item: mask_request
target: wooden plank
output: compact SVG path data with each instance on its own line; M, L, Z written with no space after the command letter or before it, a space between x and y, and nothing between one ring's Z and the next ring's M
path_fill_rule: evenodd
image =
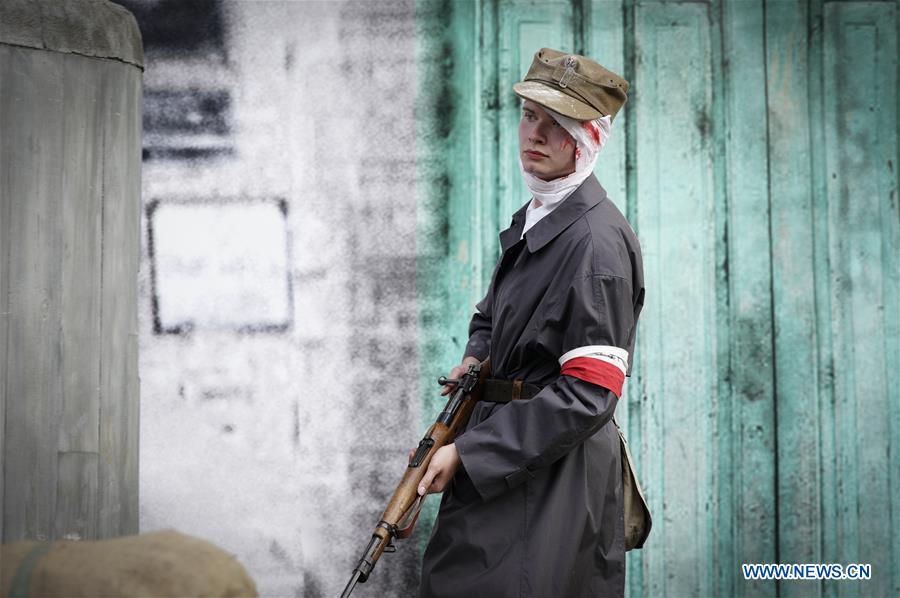
M583 26L586 31L584 54L614 72L624 77L625 69L623 7L621 0L592 0L587 4L588 12L582 17L587 20ZM623 105L612 122L610 137L601 151L595 169L595 173L613 201L624 215L628 213L625 164L626 156L626 137L627 115Z
M54 537L59 539L82 540L97 540L98 456L97 452L73 452L60 452L58 456L58 492L54 525Z
M450 352L447 363L459 363L468 339L468 324L475 305L484 295L482 253L488 240L495 236L485 225L483 203L494 201L494 194L484 194L481 184L482 177L488 175L481 154L481 143L488 143L481 123L484 110L481 94L471 91L481 89L482 77L490 77L489 73L481 74L480 69L493 67L481 56L479 26L479 6L475 3L454 3L449 23L438 14L435 19L437 26L446 30L453 51L452 71L448 73L451 92L454 99L452 128L448 138L447 159L444 163L450 182L447 207L448 229L446 260L435 283L447 291L447 330L452 330ZM428 393L434 400L422 414L430 414L441 407L436 400L440 398L432 389L432 375L427 382Z
M831 3L824 6L824 34L823 79L825 89L823 122L830 275L831 315L832 337L834 376L835 453L833 463L837 485L837 561L871 563L874 575L870 581L841 583L841 594L890 595L898 592L894 568L898 567L896 508L897 465L884 469L898 440L896 423L900 393L896 385L900 358L897 349L897 319L900 285L897 253L900 248L900 222L896 200L897 174L892 162L897 159L897 11L894 3Z
M821 562L820 543L819 429L816 423L818 410L815 315L816 311L812 219L812 206L808 109L812 95L807 87L807 11L804 3L794 2L767 3L766 11L769 166L774 313L778 463L778 551L780 561L786 563ZM780 584L780 591L789 595L815 593L820 584L812 581L804 584Z
M731 408L719 410L719 431L731 449L720 452L717 466L720 471L718 529L732 531L717 537L717 595L775 596L777 586L770 581L738 581L736 574L742 562L776 562L775 453L774 361L771 310L771 271L768 200L764 4L759 0L734 3L723 3L722 37L724 42L725 126L728 147L725 166L728 244L727 283L730 329L727 340L731 348L730 382Z
M139 401L137 347L138 336L137 313L137 279L140 235L141 143L141 71L127 64L108 64L104 72L103 94L104 112L104 149L102 226L103 248L101 312L100 389L100 429L99 510L98 535L103 538L138 532L138 467Z
M475 121L476 125L475 138L477 146L475 151L478 158L479 186L478 220L473 222L473 231L480 240L477 253L473 251L473 256L480 256L480 283L475 302L482 298L488 287L494 267L500 254L498 234L484 234L488 231L499 231L507 227L510 221L501 219L497 197L500 183L498 158L500 145L500 127L503 116L499 98L506 93L499 85L500 67L498 38L499 26L499 11L495 0L478 0L479 7L477 12L479 37L478 54L479 67L478 75L479 109Z
M447 78L448 65L454 76L458 60L469 60L464 43L448 35L446 17L455 20L458 16L459 3L450 3L450 15L444 15L444 6L432 0L416 0L416 174L416 303L418 334L417 353L419 377L420 426L425 426L427 417L434 412L437 403L433 385L435 368L449 368L461 359L468 322L465 312L469 307L468 301L459 306L458 295L452 289L458 273L447 272L444 268L453 268L453 252L465 252L465 247L455 247L454 238L461 237L451 216L452 202L456 200L454 176L464 176L451 166L452 161L441 160L440 150L452 151L444 138L455 133L459 123L466 119L455 89L455 82ZM431 532L438 508L434 501L424 501L420 522L423 528L417 539L419 554L423 552ZM463 172L468 165L465 161L458 170ZM442 332L451 338L450 344Z
M10 223L12 188L9 183L10 179L7 158L11 153L4 143L0 142L0 453L4 465L0 465L0 544L4 543L4 509L5 481L4 474L7 450L5 440L8 347L7 342L9 303L9 276L8 267L10 263ZM6 89L6 80L10 71L12 49L5 45L0 45L0 130L6 131L8 116L11 112L10 104L11 98Z
M57 485L57 463L56 452L61 394L60 361L60 298L62 243L60 205L63 148L62 57L45 51L5 47L8 68L4 73L4 101L0 118L5 148L0 175L11 201L9 209L8 331L6 433L4 452L4 541L23 538L46 539L52 537Z
M643 470L648 481L648 498L657 523L646 547L645 591L651 595L713 595L711 563L714 557L711 506L714 499L714 425L718 383L716 348L716 249L717 239L712 154L708 130L712 107L712 89L707 4L638 4L635 15L636 73L635 117L641 124L637 132L637 179L636 212L643 247L647 296L638 337L638 368L647 379Z
M804 118L802 131L808 134L808 143L795 145L795 151L808 152L810 158L794 164L803 168L791 182L808 185L812 206L795 225L798 236L813 236L812 241L805 241L812 249L812 271L796 269L804 282L812 275L815 301L796 306L803 313L797 313L804 325L812 310L814 332L810 354L805 344L800 346L800 356L814 366L816 400L803 401L804 393L811 393L810 380L806 380L808 392L798 378L793 411L781 410L780 386L775 389L780 419L783 411L789 416L804 418L817 413L817 443L807 427L779 430L779 447L784 445L780 432L803 440L799 445L786 445L787 451L779 450L779 470L787 475L779 475L779 484L800 492L795 497L779 491L779 552L800 559L836 562L836 483L833 464L834 444L834 413L829 288L829 270L827 230L826 183L824 156L822 57L823 33L821 25L802 32L805 23L822 23L823 0L813 0L807 7L799 7L787 13L793 24L785 33L795 32L801 36L785 47L801 53L804 69L786 73L806 85L796 87L803 95L794 101L806 103L807 108L790 116ZM780 584L780 592L788 596L815 594L835 595L835 587L813 581L811 592L798 588L796 584ZM806 459L796 478L791 468L782 468L783 454L791 457L790 450L804 451L793 458ZM795 349L785 342L775 350L789 356ZM808 285L791 290L796 293L807 292ZM791 322L776 320L776 331L780 325ZM775 312L777 317L779 299L776 294ZM804 173L809 177L808 181L798 178ZM800 499L799 507L792 506L795 499ZM779 371L778 380L786 373Z
M59 472L54 532L55 538L96 539L97 513L99 429L99 391L101 224L102 105L97 99L106 62L70 54L60 55L64 63L63 77L64 143L63 183L60 208L62 221L61 354L62 405L58 441L58 464Z
M607 68L627 79L632 75L626 71L624 10L622 0L593 0L587 3L581 26L584 33L584 54ZM628 175L626 170L627 150L628 116L630 112L629 99L613 120L610 137L598 157L595 174L621 212L627 217L640 238L633 206L628 204L633 195L627 192ZM623 393L616 410L616 417L626 436L638 474L645 487L649 481L643 467L643 451L641 431L642 411L641 372L635 371L623 387ZM626 596L642 595L644 559L643 550L630 552L626 561ZM644 332L639 324L639 336ZM634 95L630 88L629 95Z
M436 363L449 367L459 361L468 338L468 324L476 304L484 295L499 252L497 232L507 224L497 220L498 124L498 89L497 1L482 1L446 3L416 0L417 39L417 103L420 108L417 167L421 184L417 185L419 222L417 228L417 302L419 313L419 351L422 424L426 426L443 403L435 389ZM438 501L427 501L420 522L421 549L425 548Z
M500 115L498 121L500 126L498 177L499 183L495 194L498 199L498 220L501 230L507 227L513 213L532 197L521 175L518 151L518 126L521 116L521 101L512 89L513 84L522 80L532 62L535 53L543 47L548 47L562 51L574 51L574 33L572 7L568 1L500 0L499 8L498 93Z
M65 118L63 134L65 141L61 206L63 242L61 304L61 334L62 338L61 371L63 393L62 416L58 447L60 451L98 451L99 401L100 298L101 234L101 208L100 204L102 156L102 102L97 102L103 71L108 63L72 54L60 55L64 62L63 86Z

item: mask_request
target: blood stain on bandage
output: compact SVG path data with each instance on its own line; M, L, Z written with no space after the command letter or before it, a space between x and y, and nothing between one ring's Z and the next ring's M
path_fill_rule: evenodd
M582 125L589 133L595 142L598 146L600 142L600 133L599 129L596 124L592 121L584 121Z

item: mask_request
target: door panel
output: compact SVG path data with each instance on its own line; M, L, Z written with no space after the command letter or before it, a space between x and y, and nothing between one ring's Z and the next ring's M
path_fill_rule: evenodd
M822 431L834 434L834 453L825 455L826 468L833 468L837 542L834 557L839 562L870 562L875 573L872 580L841 587L841 594L889 595L894 587L887 573L898 559L897 544L897 458L891 459L892 440L897 438L900 395L897 388L900 353L898 349L898 279L900 271L896 193L897 125L897 50L896 5L889 3L833 3L825 5L823 71L825 92L823 121L826 188L823 210L827 212L828 270L830 318L818 325L831 328L831 354L833 373L833 419L821 420Z
M638 122L636 212L644 259L647 300L640 324L640 364L647 400L644 416L643 469L652 510L660 523L647 544L645 588L652 595L708 595L712 593L710 568L705 565L712 558L711 504L714 500L714 417L717 407L716 314L715 252L717 235L712 175L712 156L707 130L712 109L712 90L707 5L648 3L636 7L636 80L635 117Z

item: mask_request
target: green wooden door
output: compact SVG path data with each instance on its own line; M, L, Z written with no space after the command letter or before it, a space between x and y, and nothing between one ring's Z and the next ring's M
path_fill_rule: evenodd
M433 376L462 355L470 313L484 292L499 250L496 234L528 198L516 162L518 102L510 87L524 75L536 50L545 46L587 54L627 78L633 86L598 162L597 176L635 228L643 247L648 295L638 330L637 365L619 407L654 514L654 530L645 548L628 554L628 591L631 596L792 595L900 595L900 313L900 209L898 205L897 2L758 0L690 2L472 0L453 2L419 1L420 313L424 415L436 410ZM746 581L741 563L871 563L874 577L868 581Z
M713 559L723 480L716 463L724 448L722 435L717 434L723 411L730 410L728 390L723 383L728 364L726 289L721 283L724 230L716 216L722 213L723 202L714 168L717 130L713 132L714 106L713 30L705 25L711 16L708 4L651 4L636 7L634 30L635 62L641 66L634 73L635 164L634 223L643 247L647 290L639 347L642 477L654 488L649 497L652 512L660 514L654 551L646 551L643 580L649 595L661 595L676 587L683 595L713 595L715 588Z

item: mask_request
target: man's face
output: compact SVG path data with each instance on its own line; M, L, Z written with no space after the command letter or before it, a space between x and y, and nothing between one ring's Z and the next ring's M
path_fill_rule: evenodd
M560 125L539 105L529 100L524 100L519 128L520 154L524 170L537 177L547 181L567 175L575 171L575 153L576 143L573 137Z

